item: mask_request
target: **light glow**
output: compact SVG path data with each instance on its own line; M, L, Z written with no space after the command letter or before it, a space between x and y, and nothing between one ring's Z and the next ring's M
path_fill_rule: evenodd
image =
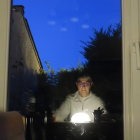
M83 112L79 112L79 113L74 114L71 119L71 122L74 123L87 123L91 121L89 115Z

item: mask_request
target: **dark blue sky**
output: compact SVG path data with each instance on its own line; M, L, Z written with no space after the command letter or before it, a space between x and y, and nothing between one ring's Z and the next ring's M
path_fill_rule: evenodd
M18 5L23 5L25 8L25 17L27 18L33 37L43 65L46 70L45 61L49 62L52 68L57 71L61 68L65 68L69 69L70 68L75 67L80 63L86 62L84 58L80 52L84 50L80 47L84 45L80 42L82 41L86 42L89 41L89 36L93 36L93 29L100 29L102 26L105 30L110 24L114 25L120 22L121 18L121 0L13 0L13 4Z

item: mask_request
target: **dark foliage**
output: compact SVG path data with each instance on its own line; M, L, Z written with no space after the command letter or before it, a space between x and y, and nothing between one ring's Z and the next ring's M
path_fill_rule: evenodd
M121 30L121 26L119 25L115 25L117 26L113 28L111 25L107 30L100 29L99 31L95 30L94 31L94 37L90 37L90 41L86 43L84 43L84 48L83 46L84 51L82 53L87 60L87 62L84 66L86 71L91 75L94 81L94 92L99 96L105 100L106 106L109 111L114 113L117 112L122 112L122 57L122 51Z

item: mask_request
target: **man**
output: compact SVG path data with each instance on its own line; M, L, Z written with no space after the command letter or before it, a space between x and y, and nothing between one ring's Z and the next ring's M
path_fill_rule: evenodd
M89 117L91 122L95 121L94 120L94 113L93 113L94 111L99 109L99 108L103 110L104 108L104 112L106 112L103 101L98 97L91 92L91 88L93 84L91 77L83 75L78 78L76 84L78 90L73 94L68 96L64 102L60 107L54 114L55 121L58 122L63 122L69 115L70 119L74 114L84 112L82 113L86 113Z

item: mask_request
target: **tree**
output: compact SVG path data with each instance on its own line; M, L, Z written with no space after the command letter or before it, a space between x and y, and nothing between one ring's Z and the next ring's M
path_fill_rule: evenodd
M87 43L83 42L84 43L83 50L84 50L82 53L87 60L87 61L84 65L86 71L91 74L94 81L94 92L99 96L105 100L106 104L107 107L110 112L121 112L122 110L122 70L121 51L122 47L121 34L121 25L116 25L116 27L109 26L107 30L104 30L102 27L99 31L95 30L94 29L93 35Z
M112 26L109 26L107 30L104 30L102 27L99 31L95 29L93 33L93 37L90 37L90 41L86 43L84 41L84 48L83 46L84 51L82 53L86 59L87 59L88 63L95 61L104 60L117 59L121 59L121 27L118 23L114 29Z

